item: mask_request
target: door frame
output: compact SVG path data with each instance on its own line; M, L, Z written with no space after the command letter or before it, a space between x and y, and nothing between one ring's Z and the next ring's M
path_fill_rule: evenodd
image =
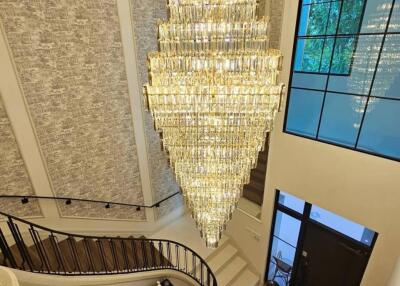
M301 258L304 241L305 237L305 233L308 225L315 225L334 235L339 237L345 241L349 241L359 246L362 250L366 252L368 262L373 250L379 234L376 231L370 246L366 245L359 241L337 231L333 229L310 218L312 204L305 201L303 213L300 213L285 206L280 204L279 201L280 190L276 189L275 194L274 209L273 213L270 233L269 246L267 258L267 264L265 272L265 277L264 282L268 281L268 274L270 269L270 265L272 253L272 246L274 237L274 233L276 221L277 212L280 211L285 214L290 216L300 221L300 228L298 240L297 242L295 255L291 277L296 277L298 271L299 263ZM368 263L364 267L363 272L364 274Z

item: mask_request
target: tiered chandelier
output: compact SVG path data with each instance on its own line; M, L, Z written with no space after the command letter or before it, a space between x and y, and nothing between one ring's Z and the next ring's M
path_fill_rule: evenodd
M259 151L263 149L267 132L271 130L280 101L282 88L276 81L281 62L281 53L277 50L268 50L268 38L267 33L268 21L257 17L257 0L169 0L169 20L159 24L159 52L150 53L149 58L150 83L145 86L145 93L149 109L154 119L156 130L160 132L164 149L169 155L170 162L183 193L187 205L208 247L217 247L223 231L238 203L244 184L249 182L251 169L255 167Z

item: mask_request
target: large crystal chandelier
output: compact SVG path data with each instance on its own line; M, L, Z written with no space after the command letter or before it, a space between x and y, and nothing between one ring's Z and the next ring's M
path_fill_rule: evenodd
M156 130L160 132L163 145L169 156L171 166L181 187L187 205L208 247L216 247L223 231L237 205L244 184L249 182L250 172L257 162L258 153L264 146L266 135L271 129L280 101L282 86L277 84L277 77L281 62L281 53L277 50L268 50L268 21L257 17L257 0L170 0L168 4L170 17L168 21L159 24L159 52L150 53L149 58L150 83L145 86L145 93L149 109L154 119Z

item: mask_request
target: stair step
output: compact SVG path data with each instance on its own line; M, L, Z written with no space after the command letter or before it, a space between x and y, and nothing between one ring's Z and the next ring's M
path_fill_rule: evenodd
M254 189L258 191L263 193L264 191L264 183L260 183L256 181L253 180L252 179L248 185L252 187Z
M217 278L218 284L220 286L225 286L227 285L237 277L246 266L248 264L243 259L238 256L237 256L227 265L225 266L221 272L217 274Z
M234 286L245 286L243 285L250 286L257 286L259 282L259 277L255 274L247 269L246 270L242 272L236 280L231 284L229 285Z
M263 184L265 181L266 173L264 172L262 172L256 169L254 169L251 171L250 180L253 181L253 180Z
M243 193L243 197L244 197L249 200L257 204L258 205L262 205L263 199L263 193L261 193L251 188L246 185L244 188Z
M215 255L215 257L210 260L209 265L213 271L214 273L218 273L219 270L229 261L235 256L238 250L230 244L228 244Z

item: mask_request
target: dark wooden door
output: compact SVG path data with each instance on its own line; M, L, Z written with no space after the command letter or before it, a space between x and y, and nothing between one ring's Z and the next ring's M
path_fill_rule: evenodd
M304 234L303 247L301 251L301 256L296 277L294 277L294 285L299 286L356 286L360 285L366 266L368 262L369 252L366 248L350 239L315 223L307 222L306 228Z

